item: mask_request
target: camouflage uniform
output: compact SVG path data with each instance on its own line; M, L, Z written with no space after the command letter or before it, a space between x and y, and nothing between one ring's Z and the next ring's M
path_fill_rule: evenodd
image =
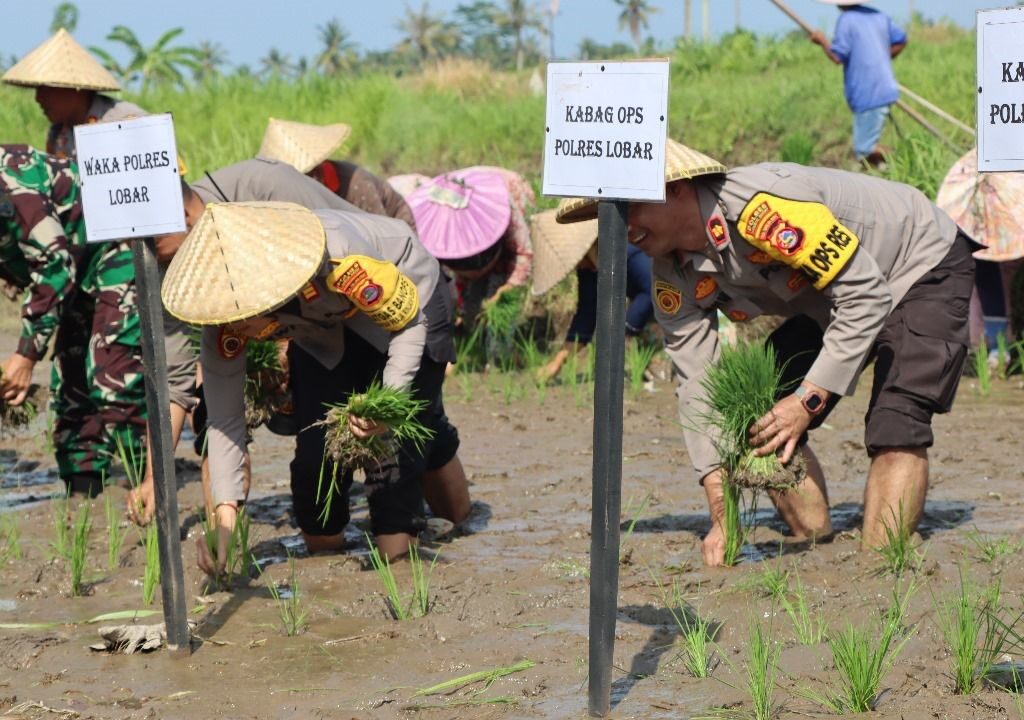
M0 277L27 292L22 311L22 331L16 352L36 362L44 357L50 338L55 335L51 386L56 419L54 441L60 476L70 483L77 478L95 493L115 451L114 433L126 432L131 438L140 438L145 426L144 398L138 315L134 308L134 285L130 254L124 254L117 244L86 245L76 166L68 160L48 156L28 146L0 145Z

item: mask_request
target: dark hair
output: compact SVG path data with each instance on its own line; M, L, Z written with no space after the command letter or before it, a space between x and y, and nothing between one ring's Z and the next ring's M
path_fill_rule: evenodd
M443 264L456 271L470 272L482 270L492 263L500 254L504 248L503 237L487 248L473 255L463 258L442 260Z

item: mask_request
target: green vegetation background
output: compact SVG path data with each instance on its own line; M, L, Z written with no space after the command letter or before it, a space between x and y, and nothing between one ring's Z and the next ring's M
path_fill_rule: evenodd
M495 164L515 169L537 183L541 169L544 98L529 91L530 70L517 74L494 71L481 63L461 62L433 67L413 75L357 74L330 79L313 73L294 80L262 80L252 77L221 77L181 90L161 86L142 94L126 92L124 96L152 112L174 112L180 149L191 177L252 156L258 149L268 116L319 123L344 121L354 128L343 154L383 175L410 172L431 174L476 164ZM853 168L849 147L851 117L842 95L842 69L828 62L819 48L797 34L773 39L739 31L714 44L681 44L672 55L670 135L731 165L787 158L819 165ZM909 47L894 63L899 81L973 126L975 49L973 33L949 24L911 26ZM883 142L897 149L887 176L916 185L932 195L956 156L916 126L909 118L895 111L898 132L891 123ZM0 140L10 143L45 144L46 123L29 90L4 86L0 88ZM956 141L966 148L972 141L962 134Z

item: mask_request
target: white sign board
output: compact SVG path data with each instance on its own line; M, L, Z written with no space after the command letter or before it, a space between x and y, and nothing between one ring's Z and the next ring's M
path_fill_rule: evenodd
M132 119L76 126L74 130L81 181L87 240L93 242L158 235L186 231L173 121L170 113Z
M978 92L977 115L978 169L983 172L1024 170L1024 7L979 11L977 17L977 78Z
M548 64L544 164L542 193L551 196L575 196L605 199L665 201L665 147L668 119L669 61L628 62L552 63Z

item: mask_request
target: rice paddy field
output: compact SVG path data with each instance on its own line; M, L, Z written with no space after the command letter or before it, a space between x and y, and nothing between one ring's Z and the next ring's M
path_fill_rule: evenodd
M92 650L104 625L160 622L160 601L151 534L127 524L122 508L136 463L126 454L114 486L93 503L60 501L45 412L0 443L0 718L585 718L589 581L592 373L587 358L571 363L550 387L533 380L547 349L521 347L517 365L485 372L464 364L446 383L446 408L463 441L460 454L472 483L473 511L463 530L423 541L417 562L382 563L366 540L366 499L356 491L347 552L309 557L291 515L288 468L293 442L259 429L252 444L253 488L228 579L213 585L196 566L197 545L206 542L197 459L187 441L178 448L179 517L194 646L188 655L160 651L132 656ZM699 543L709 527L704 494L690 468L666 359L635 351L627 367L619 595L612 693L612 718L819 718L847 715L913 720L1024 717L1018 663L1024 650L1020 426L1024 425L1024 381L977 365L980 377L963 378L953 413L936 419L930 495L918 534L896 533L883 554L859 550L860 502L867 471L862 435L867 386L843 402L811 439L828 480L835 537L815 544L789 538L765 499L754 509L749 491L741 508L748 531L733 568L703 568ZM431 172L483 162L510 166L537 180L542 99L528 95L526 77L479 78L472 67L399 79L374 76L286 85L231 78L184 93L161 91L137 99L149 109L174 111L182 150L193 173L243 159L256 150L267 115L354 125L350 155L378 172ZM841 100L839 75L821 71L820 50L800 40L770 41L739 34L716 46L683 48L674 56L672 135L733 164L777 157L845 167L849 116ZM973 42L966 33L940 26L915 28L916 41L896 64L903 82L966 120L972 115ZM954 156L903 120L889 173L932 192ZM6 87L0 90L0 124L5 140L41 142L45 128L30 96Z

